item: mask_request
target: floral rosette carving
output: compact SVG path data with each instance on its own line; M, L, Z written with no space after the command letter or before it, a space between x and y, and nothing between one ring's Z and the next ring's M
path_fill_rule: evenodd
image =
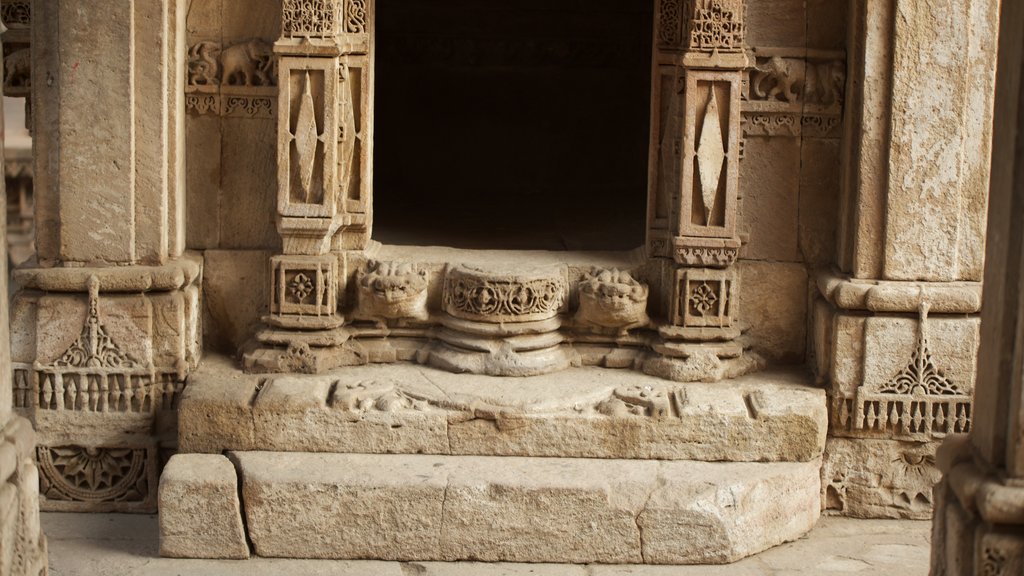
M427 305L428 272L410 263L401 263L370 261L357 275L358 306L355 315L356 319L380 322L388 320L411 319L425 321L430 317Z
M461 267L447 271L444 288L444 309L453 316L471 320L490 322L512 321L517 322L545 320L556 316L565 301L566 283L560 271L542 276L509 275L504 277Z
M617 330L623 332L648 325L650 320L646 312L649 290L648 286L638 281L628 272L615 269L599 269L595 268L578 284L579 296L579 308L576 315L577 322L585 326Z

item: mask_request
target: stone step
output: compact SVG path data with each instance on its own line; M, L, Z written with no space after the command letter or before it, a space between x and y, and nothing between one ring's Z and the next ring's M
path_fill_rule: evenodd
M262 557L439 561L689 564L728 563L802 536L812 528L820 514L819 477L820 461L801 463L730 463L463 456L231 452L238 478L208 460L224 456L180 454L172 458L161 484L161 534L164 552L187 557L190 549L209 556L208 540L242 542L237 506L228 501L206 506L202 486L227 486L217 493L229 499L233 483L240 482L241 506L246 534L255 554ZM196 510L203 509L202 525L226 527L218 534L194 530L195 542L187 542L189 531L180 528L197 521Z
M824 391L811 387L803 372L767 371L717 383L673 383L631 371L596 368L575 368L548 375L523 378L502 378L445 372L410 364L349 367L323 375L245 375L224 358L207 359L190 378L179 411L180 451L188 453L216 453L258 450L292 452L433 454L723 461L809 461L821 457L827 432L827 412Z

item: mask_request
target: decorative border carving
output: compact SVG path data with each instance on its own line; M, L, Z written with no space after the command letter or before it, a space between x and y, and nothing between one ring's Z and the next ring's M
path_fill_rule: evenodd
M14 408L21 410L34 409L60 411L143 413L151 413L155 410L176 410L186 383L175 373L161 373L113 371L98 373L87 370L63 371L34 370L28 364L15 364L13 372Z

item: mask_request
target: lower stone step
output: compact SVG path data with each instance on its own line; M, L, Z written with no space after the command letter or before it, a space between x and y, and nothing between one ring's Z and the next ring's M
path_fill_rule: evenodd
M800 463L741 463L419 455L364 455L256 452L230 452L238 475L245 532L255 554L263 557L437 561L690 564L729 563L802 536L812 528L820 514L819 461ZM216 509L235 519L206 519L204 526L240 526L230 501L197 506L205 498L202 486L231 484L232 478L211 479L185 469L222 470L208 461L219 456L182 454L171 459L161 487L161 537L173 539L173 547L163 546L164 554L187 557L191 548L211 556L204 543L217 536L198 530L195 544L183 540L182 526L194 520L197 507L212 515ZM219 490L220 499L232 491ZM240 539L237 527L229 532Z

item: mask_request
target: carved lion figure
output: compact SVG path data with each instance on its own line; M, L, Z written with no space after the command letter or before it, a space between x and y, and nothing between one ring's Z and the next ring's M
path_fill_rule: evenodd
M624 333L631 329L647 326L650 321L646 311L649 292L648 287L635 279L627 271L594 268L578 285L579 295L579 308L575 317L580 325L603 329L608 329Z
M364 270L360 271L357 277L358 305L354 318L382 323L388 320L408 319L417 320L428 320L427 298L428 273L409 263L401 263L370 261Z
M236 44L224 49L220 55L221 73L220 82L222 86L269 86L273 84L273 72L274 62L271 44L262 40L255 39Z
M208 41L201 41L192 46L189 51L188 72L188 86L211 85L216 85L219 81L218 75L219 67L218 59L221 51L220 47L216 42Z

